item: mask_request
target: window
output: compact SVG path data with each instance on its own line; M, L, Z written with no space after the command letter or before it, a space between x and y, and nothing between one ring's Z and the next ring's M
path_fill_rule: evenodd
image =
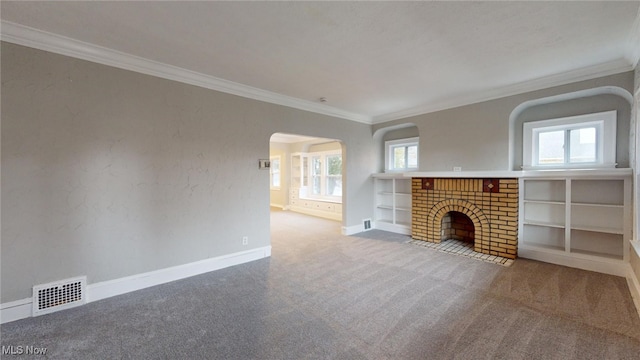
M523 125L523 169L529 169L614 167L615 167L616 137L616 111L604 112L556 119L528 122Z
M342 159L341 155L331 155L326 157L326 194L330 196L342 196Z
M321 188L322 190L321 182L322 184L322 161L320 156L311 156L311 172L310 177L312 186L311 189L311 194L316 195L321 195L322 193Z
M280 156L270 157L270 179L271 189L279 190L281 185L281 167Z
M341 201L342 191L342 155L339 153L332 152L328 153L314 153L309 155L310 163L309 175L310 187L309 196L315 198L322 198L334 201Z
M418 146L419 138L415 138L411 138L389 141L385 141L385 161L386 165L385 167L386 171L399 171L418 170Z

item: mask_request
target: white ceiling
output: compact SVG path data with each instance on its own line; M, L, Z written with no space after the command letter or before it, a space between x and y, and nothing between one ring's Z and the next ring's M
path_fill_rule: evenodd
M619 2L263 2L21 2L1 1L2 40L13 42L166 77L259 99L365 122L374 123L633 69L640 56L640 1Z

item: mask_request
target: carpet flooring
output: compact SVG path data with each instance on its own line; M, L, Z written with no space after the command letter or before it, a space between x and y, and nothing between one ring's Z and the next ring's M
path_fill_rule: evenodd
M408 237L376 230L349 237L340 235L340 225L336 222L276 210L272 214L272 257L107 299L69 310L1 325L2 347L34 346L47 349L46 355L39 358L68 359L638 359L640 355L640 322L624 278L521 259L506 267L409 244Z

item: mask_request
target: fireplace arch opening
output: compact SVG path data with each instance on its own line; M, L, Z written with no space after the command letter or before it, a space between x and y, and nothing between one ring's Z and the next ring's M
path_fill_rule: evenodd
M456 211L449 211L442 217L441 224L441 241L452 240L457 240L474 245L475 241L475 227L472 220L466 214Z

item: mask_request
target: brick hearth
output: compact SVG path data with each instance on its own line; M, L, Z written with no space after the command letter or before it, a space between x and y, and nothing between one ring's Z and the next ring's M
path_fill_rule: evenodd
M475 252L515 259L517 255L518 225L518 180L510 178L494 179L434 178L412 178L412 238L440 244L443 235L450 235L452 231L446 223L451 221L451 216L459 216L459 213L466 215L473 224L474 230L469 232L473 237ZM443 229L443 217L446 221Z

